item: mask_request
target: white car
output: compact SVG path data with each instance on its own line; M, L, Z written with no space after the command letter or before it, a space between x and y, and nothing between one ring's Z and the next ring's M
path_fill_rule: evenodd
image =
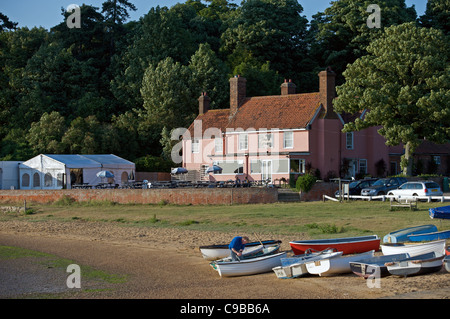
M397 200L400 197L413 197L436 196L442 196L443 193L440 187L436 182L430 181L416 181L414 182L408 182L403 184L397 189L388 191L388 195L392 195L396 197Z

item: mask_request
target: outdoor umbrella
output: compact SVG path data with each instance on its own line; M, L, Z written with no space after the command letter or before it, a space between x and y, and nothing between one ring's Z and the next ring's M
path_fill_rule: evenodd
M176 167L178 168L174 168L171 172L171 174L184 174L188 172L189 171L185 168L181 167Z
M209 167L206 172L206 173L210 173L212 172L214 173L223 171L222 170L222 168L216 165L212 165L214 166Z
M101 171L97 173L96 176L101 178L103 184L103 179L106 178L114 178L114 174L109 171Z
M114 178L114 174L113 174L109 171L101 171L97 173L96 176L102 178Z

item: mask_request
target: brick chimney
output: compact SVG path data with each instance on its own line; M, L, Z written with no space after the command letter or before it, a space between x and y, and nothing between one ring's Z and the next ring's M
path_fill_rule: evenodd
M334 71L329 67L326 70L322 71L318 74L319 78L320 96L320 100L322 104L325 109L325 118L330 118L334 119L337 118L337 114L334 112L333 105L333 100L336 96L335 89L335 79L336 75Z
M285 79L285 81L281 86L281 95L285 95L294 94L296 93L296 85L292 82L291 78L289 81Z
M246 79L237 75L229 80L230 82L230 115L234 115L237 111L244 101L246 97Z
M198 98L199 104L199 115L201 115L205 113L209 110L210 104L210 100L209 96L207 96L206 92L202 92L201 96Z

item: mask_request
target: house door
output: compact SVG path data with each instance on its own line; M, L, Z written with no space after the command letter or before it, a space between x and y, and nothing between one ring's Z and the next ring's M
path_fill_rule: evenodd
M271 182L272 178L272 160L262 160L262 180L264 181L269 179Z
M357 172L357 161L352 159L352 160L349 161L349 165L348 174L350 176L347 176L348 178L355 177Z

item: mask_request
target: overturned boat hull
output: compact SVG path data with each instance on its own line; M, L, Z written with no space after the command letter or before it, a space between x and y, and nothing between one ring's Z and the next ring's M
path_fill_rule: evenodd
M403 253L408 253L412 257L419 255L425 254L431 252L435 252L437 256L444 255L445 253L445 244L446 240L437 240L439 241L434 241L423 243L417 243L419 244L410 243L385 244L381 245L381 249L384 255L389 255Z
M373 250L378 251L380 247L380 238L376 235L369 236L353 237L330 239L307 240L301 241L293 241L289 243L295 255L304 254L308 249L312 249L318 251L324 250L328 248L333 248L338 251L342 251L344 255L349 254L361 253Z
M407 242L409 241L408 236L411 235L415 235L419 234L437 232L438 230L436 226L431 224L429 225L423 225L405 228L403 229L397 230L388 234L383 237L383 242L386 243L396 243Z
M289 264L284 264L282 259L282 265L271 269L274 271L278 278L283 279L296 278L308 274L308 272L304 263L308 262L324 259L337 257L342 256L342 252L329 252L322 254L308 257ZM287 258L290 259L292 258Z
M357 261L350 262L350 267L353 273L357 275L366 279L371 278L379 278L387 276L390 274L384 263L403 260L408 258L410 256L404 252L403 254L387 255L373 257Z
M445 207L430 208L429 210L429 214L430 218L435 219L433 218L442 219L450 219L450 206L443 206Z
M446 231L435 232L427 233L412 235L408 235L409 242L410 241L415 242L432 241L450 238L450 230L446 230Z
M351 273L350 262L354 262L369 258L374 256L374 249L372 251L354 255L343 256L308 262L306 264L306 268L308 273L321 276L329 276L347 273Z

